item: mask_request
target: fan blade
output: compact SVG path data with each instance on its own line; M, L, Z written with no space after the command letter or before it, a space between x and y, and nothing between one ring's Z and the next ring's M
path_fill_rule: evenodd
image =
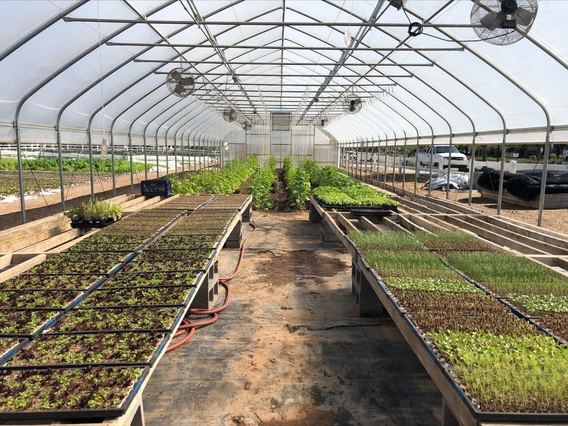
M181 78L181 74L177 71L176 70L172 70L168 75L169 79L176 81L180 79Z
M500 27L502 22L507 16L502 12L497 13L493 12L490 12L486 15L480 19L480 23L486 28L491 31L492 31Z
M181 85L176 85L174 91L174 93L182 95L184 91L184 87Z
M354 101L355 106L357 106L361 105L362 101L360 98L356 98Z
M535 16L535 15L532 11L525 9L519 7L516 12L515 17L519 25L525 26L529 26L533 20Z
M191 76L184 78L183 80L183 84L186 86L193 86L195 82L194 78Z

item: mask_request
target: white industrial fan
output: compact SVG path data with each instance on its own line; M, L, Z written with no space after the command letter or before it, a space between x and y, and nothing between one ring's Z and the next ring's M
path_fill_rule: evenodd
M168 73L166 80L166 84L170 92L176 96L183 98L188 96L194 91L195 87L195 79L192 75L187 69L179 68L175 68Z
M474 5L472 9L470 17L473 28L479 38L482 40L495 45L510 45L522 39L530 30L535 20L538 9L538 0L474 0Z
M235 122L238 116L238 111L230 107L223 110L223 116L224 120L228 122Z
M361 109L363 104L361 99L359 96L352 94L348 94L343 98L343 102L342 104L344 112L350 114L354 114L358 113Z

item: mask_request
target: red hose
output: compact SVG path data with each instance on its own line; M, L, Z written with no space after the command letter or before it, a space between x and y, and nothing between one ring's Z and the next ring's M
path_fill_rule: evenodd
M166 350L166 353L174 350L188 342L193 336L197 328L203 327L214 323L218 318L217 314L227 308L229 304L231 295L231 289L227 282L235 278L239 273L241 268L247 241L256 233L257 229L255 225L252 222L248 224L253 228L253 232L244 240L241 248L238 262L235 270L232 275L225 277L219 277L219 283L226 289L225 300L222 306L209 310L207 309L197 308L189 309L187 315L210 315L211 319L200 322L193 322L186 318L184 318L176 333L174 334L174 338L179 337L185 334L185 336L179 341L170 345Z

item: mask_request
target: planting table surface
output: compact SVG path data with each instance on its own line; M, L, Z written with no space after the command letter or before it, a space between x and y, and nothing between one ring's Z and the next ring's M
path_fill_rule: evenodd
M313 200L312 201L315 211L320 215L325 225L335 236L337 241L343 244L352 254L354 264L365 278L385 309L393 320L443 395L444 418L449 421L458 421L461 426L504 426L537 424L568 424L568 413L559 415L512 413L488 413L477 410L466 398L463 390L455 383L453 378L443 364L438 358L432 347L426 343L425 336L416 327L411 318L413 313L402 310L398 304L393 292L388 290L379 277L362 258L361 254L345 235L342 228L350 231L359 229L349 220L347 215L326 211ZM380 226L364 219L357 219L366 229L380 231ZM404 290L396 291L397 295L404 295ZM400 230L393 222L389 227Z
M166 258L172 262L186 262L197 254L205 256L205 273L184 272L180 273L170 271L129 274L121 269L111 271L110 277L94 275L69 275L65 276L47 275L30 275L7 282L3 295L6 300L22 300L28 297L25 291L33 291L45 298L52 292L61 296L65 301L75 293L61 290L87 290L85 300L66 314L46 311L6 311L6 320L15 315L24 320L31 315L35 315L35 321L25 321L31 327L44 320L45 315L57 315L57 322L44 325L39 329L49 327L44 338L32 342L26 352L21 349L29 343L24 340L5 338L6 350L2 362L12 361L6 366L24 372L27 367L64 365L71 369L88 365L107 365L128 364L119 351L114 355L104 339L117 329L122 333L131 328L137 330L135 335L147 335L150 330L160 333L159 345L150 358L141 364L148 366L159 362L200 287L214 273L209 271L218 251L237 227L241 227L242 215L238 208L248 208L252 198L238 196L239 207L232 208L233 200L226 199L208 214L198 214L193 218L180 214L180 210L172 209L166 212L167 204L161 204L165 209L140 213L141 220L136 225L136 218L132 215L118 223L95 233L81 242L79 246L60 256L60 262L54 258L45 265L55 263L65 265L62 260L71 261L78 259L115 260L125 265L139 263L133 260L134 253L125 258L126 253L97 253L96 249L106 247L144 251L145 246L162 235L171 239L174 227L163 227L163 223L170 223L174 219L190 230L192 221L196 227L202 227L209 223L219 223L224 222L221 233L215 236L174 237L175 250L155 250L151 244L140 258L146 256L154 262ZM132 418L141 405L141 393L152 372L152 367L145 369L129 398L134 401L130 407L115 409L107 415L124 415L109 424L122 424ZM96 412L85 410L73 410L54 414L26 412L21 416L31 418L87 418L96 416ZM88 345L101 345L106 354L99 363L95 353L84 352L80 357L73 355L81 345L81 339ZM121 303L138 305L140 299L148 299L156 307L144 307L108 309L106 303ZM44 355L45 350L33 351L35 347L42 348L52 340L56 353ZM0 412L0 419L19 417L16 412ZM144 313L151 311L159 315L153 319ZM91 283L94 279L101 286L98 291ZM159 307L162 302L166 305L173 303L176 307ZM129 234L129 222L137 229ZM199 241L196 248L190 249L192 241ZM143 285L146 276L150 277L150 285ZM176 207L183 206L183 199L175 202ZM43 300L34 301L34 306L43 305ZM93 340L93 336L100 336L103 341ZM168 292L165 297L161 297L160 290ZM169 248L168 240L164 240L165 248ZM117 350L127 347L117 344ZM149 239L148 231L155 231ZM231 208L225 204L231 200ZM86 250L81 253L81 244ZM133 319L137 325L132 326Z

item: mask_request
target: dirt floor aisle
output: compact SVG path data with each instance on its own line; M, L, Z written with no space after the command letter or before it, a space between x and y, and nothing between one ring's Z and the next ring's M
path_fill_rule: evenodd
M389 317L369 319L359 318L351 293L350 256L342 250L321 248L319 226L310 224L305 213L268 213L266 218L254 213L260 231L250 240L242 272L232 281L233 297L229 307L214 325L198 330L191 343L165 356L160 363L144 393L144 403L147 426L197 425L201 426L234 425L314 426L349 425L440 425L441 395ZM221 275L229 275L233 270L238 254L236 250L223 250L220 257Z

